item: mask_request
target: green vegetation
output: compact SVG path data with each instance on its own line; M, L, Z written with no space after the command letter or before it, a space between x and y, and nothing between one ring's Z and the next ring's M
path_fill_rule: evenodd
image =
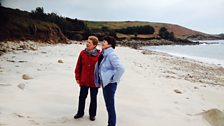
M99 21L85 21L85 25L86 24L88 28L93 29L101 29L103 27L107 27L109 29L120 29L130 27L140 26L144 26L148 25L153 26L155 24L160 24L158 23L145 22L139 21L118 21L114 22L116 21L112 22L114 21L109 22Z
M55 23L47 22L40 20L35 19L29 15L32 13L30 13L25 11L21 11L17 9L13 9L7 8L1 6L0 9L0 35L0 39L1 41L6 40L32 40L48 42L53 42L51 43L58 42L66 42L66 37L62 34L60 29Z
M117 31L117 32L125 34L135 34L136 38L137 36L137 34L153 34L155 31L153 27L148 25L144 26L139 26L129 27L115 30Z
M158 23L138 21L114 21L110 22L104 21L105 22L95 21L86 21L59 16L58 14L53 12L51 13L45 13L43 7L38 7L30 12L22 11L18 9L13 9L7 8L0 6L1 13L0 14L0 40L6 40L11 38L20 39L31 39L40 37L42 38L47 37L51 37L53 33L55 37L59 35L56 34L61 34L69 39L74 40L86 40L89 35L93 35L97 36L101 40L102 36L108 35L113 36L119 40L128 39L136 39L143 40L158 39L162 38L171 40L175 39L174 36L179 38L184 37L186 38L190 36L203 34L177 25L162 23ZM42 35L39 36L38 37L37 33Z
M36 19L57 24L61 29L64 35L70 39L79 40L86 39L88 37L88 33L86 33L90 30L86 27L85 22L77 19L73 19L65 17L60 16L55 13L44 13L44 8L40 7L37 7L36 10L32 10L30 14L33 19Z
M168 31L165 27L161 27L163 28L160 28L159 32L159 36L164 39L170 39L170 40L174 39L174 33L172 32L168 32Z

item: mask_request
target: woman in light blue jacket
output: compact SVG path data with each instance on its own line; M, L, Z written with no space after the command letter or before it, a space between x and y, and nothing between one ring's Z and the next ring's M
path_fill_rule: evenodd
M102 47L102 52L99 57L95 67L94 78L96 86L102 86L103 88L103 93L106 106L108 114L108 126L115 126L116 124L116 114L114 102L114 98L117 86L118 83L121 77L124 72L124 67L121 63L118 57L115 53L114 51L116 43L115 39L112 37L111 37L108 36L103 38Z

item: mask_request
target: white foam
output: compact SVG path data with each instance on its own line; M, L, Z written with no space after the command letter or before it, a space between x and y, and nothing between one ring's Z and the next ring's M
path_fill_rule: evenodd
M183 57L196 60L202 62L215 65L224 67L224 60L211 58L200 57L196 56L192 56L184 54L170 52L166 51L164 51L157 49L155 49L143 48L146 49L159 52L166 53L174 56Z

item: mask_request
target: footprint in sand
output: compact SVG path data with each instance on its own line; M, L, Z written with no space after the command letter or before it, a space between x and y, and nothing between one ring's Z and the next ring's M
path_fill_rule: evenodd
M0 86L11 86L11 84L2 84L1 82Z
M4 124L0 123L0 126L6 126L8 124Z
M61 118L57 120L57 122L62 123L67 123L72 121L75 120L68 117L61 117Z
M29 120L29 122L30 122L34 125L40 125L40 123L39 123L34 120Z
M220 110L216 109L211 109L207 111L201 113L204 119L208 121L212 126L224 126L224 112Z
M0 67L0 72L3 72L3 67Z
M24 89L26 85L27 84L21 83L18 85L16 86L22 90L24 90Z
M40 52L43 54L47 54L48 53L44 51Z
M68 123L73 121L75 120L70 118L64 117L60 118L57 118L59 119L49 121L48 123L51 124L60 124L58 123L63 124Z
M41 69L37 69L37 71L41 71Z
M12 114L20 118L24 118L24 116L20 114L14 113Z

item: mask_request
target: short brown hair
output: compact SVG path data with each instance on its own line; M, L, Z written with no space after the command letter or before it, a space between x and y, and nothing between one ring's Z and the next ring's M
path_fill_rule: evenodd
M93 45L96 45L97 46L99 41L97 37L95 36L89 36L88 39L92 40Z

